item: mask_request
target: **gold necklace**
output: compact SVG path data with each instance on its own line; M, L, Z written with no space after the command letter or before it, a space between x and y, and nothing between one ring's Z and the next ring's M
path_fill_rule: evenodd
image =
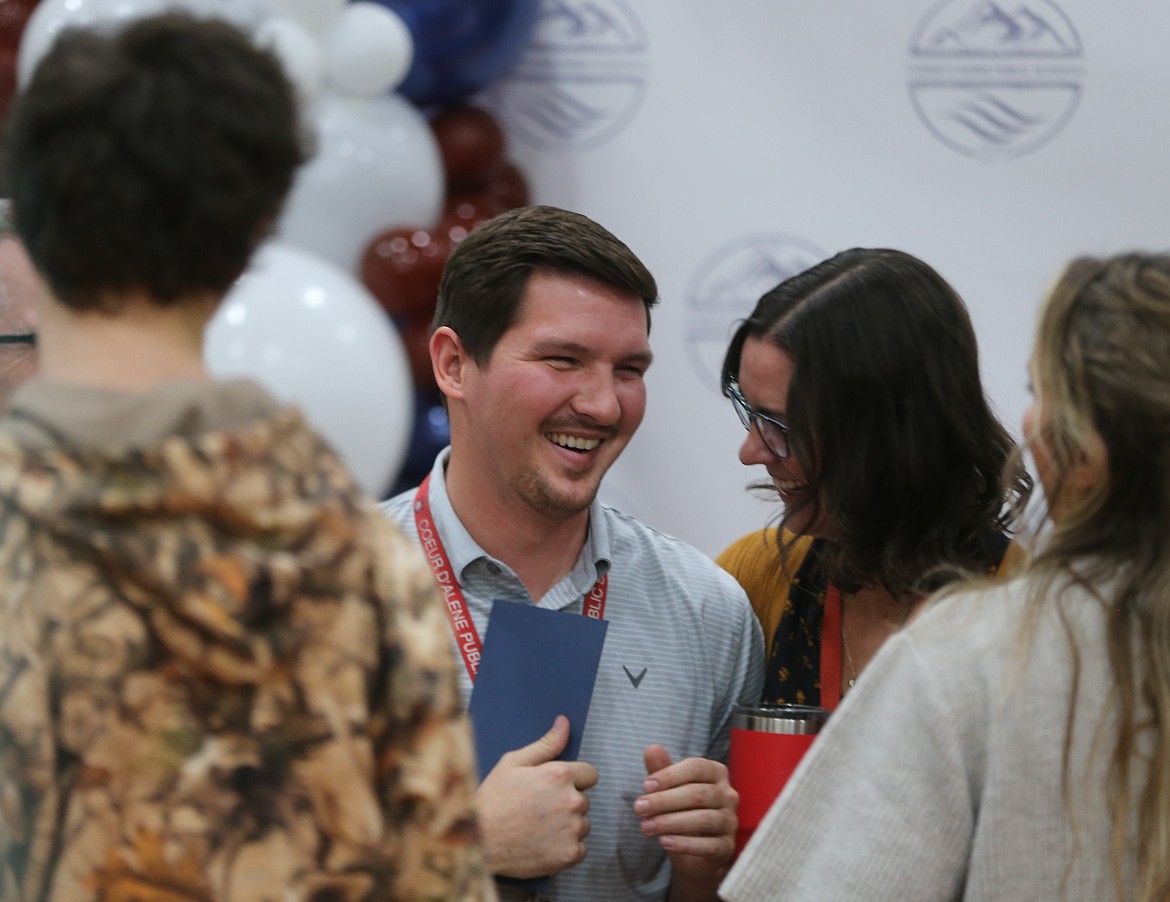
M854 664L852 655L850 649L844 623L844 616L842 616L842 638L846 659L849 669L851 675L848 679L848 687L853 688L855 684L858 672Z
M848 641L847 633L845 628L844 597L842 597L841 635L847 664L851 675L847 682L849 688L853 688L859 673L854 663ZM906 606L898 625L891 630L889 634L899 631L907 621L913 605Z

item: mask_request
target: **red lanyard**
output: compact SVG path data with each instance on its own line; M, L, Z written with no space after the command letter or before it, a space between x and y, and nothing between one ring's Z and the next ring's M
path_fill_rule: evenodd
M418 488L414 502L414 514L418 537L443 599L450 625L471 680L474 684L482 654L482 643L468 611L464 597L432 519L428 493L429 473ZM608 582L607 574L602 574L584 600L582 615L597 619L604 619Z
M842 604L839 590L835 585L829 584L826 589L821 636L821 707L832 711L841 703L841 684Z

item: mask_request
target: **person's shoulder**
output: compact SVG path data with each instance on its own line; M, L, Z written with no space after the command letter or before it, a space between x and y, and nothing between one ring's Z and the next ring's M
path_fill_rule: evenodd
M363 499L359 508L361 546L369 568L368 599L382 608L387 622L402 643L412 642L428 654L434 653L435 643L445 648L449 630L437 596L435 578L413 530L413 523L398 522L382 510L386 502L379 503Z
M378 537L379 544L391 543L396 547L409 549L406 553L412 557L418 555L417 543L413 540L413 534L407 530L406 521L387 509L389 506L398 500L399 496L381 502L362 500L361 515L367 528L371 529Z
M378 503L378 508L382 514L399 525L410 522L413 515L413 503L416 492L416 488L411 488L387 499Z
M766 528L753 531L735 540L714 558L720 565L726 567L743 559L754 559L768 553L770 547L775 545L776 530Z
M716 563L709 555L685 541L651 526L631 515L606 505L601 505L615 555L633 554L639 557L645 565L653 564L666 578L684 581L692 586L704 584L719 590L718 595L746 603L746 596L736 580Z
M1000 658L1006 650L1012 647L1026 620L1029 600L1034 594L1033 583L1026 574L1012 577L973 579L942 590L928 600L904 631L916 646L934 650L944 658L953 655L982 657L987 662Z
M665 558L675 558L694 561L703 568L714 567L714 561L696 547L679 538L664 532L627 513L603 504L601 508L609 533L611 543L620 546L636 543Z
M1030 552L1021 543L1012 539L1008 544L1001 559L993 571L998 578L1010 578L1021 574L1026 568L1030 560Z
M1034 698L1065 698L1069 679L1077 666L1094 668L1108 657L1105 641L1109 611L1101 598L1076 580L1030 570L1008 580L986 581L944 592L930 603L890 644L908 652L928 681L939 687L940 696L956 711L968 702L982 706L990 698L1007 699L1015 692Z
M719 565L733 573L748 569L763 567L768 570L781 566L782 556L789 569L798 568L814 539L810 536L798 536L786 530L770 527L753 531L734 541L714 559Z

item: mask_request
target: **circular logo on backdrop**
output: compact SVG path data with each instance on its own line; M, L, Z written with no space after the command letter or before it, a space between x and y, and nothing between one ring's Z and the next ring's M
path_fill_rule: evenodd
M802 239L782 234L746 235L717 249L700 264L688 287L686 338L690 358L703 382L718 392L723 358L730 338L738 323L749 315L762 295L784 280L823 260L827 255L818 247Z
M610 141L625 128L637 112L646 87L647 45L641 23L623 0L542 0L531 43L513 70L490 88L485 98L512 136L540 150L591 149Z
M1028 0L1002 5L990 0L942 0L920 22L911 40L908 87L912 103L924 125L942 142L956 151L985 160L1023 156L1048 143L1064 128L1079 103L1085 73L1083 46L1069 18L1051 0Z

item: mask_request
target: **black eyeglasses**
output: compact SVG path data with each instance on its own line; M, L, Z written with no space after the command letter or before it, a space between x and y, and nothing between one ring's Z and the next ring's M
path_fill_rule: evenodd
M744 397L737 383L729 381L723 385L723 394L730 399L741 423L749 431L755 425L764 444L770 452L778 458L783 459L789 457L788 426L775 418L754 411Z
M37 342L36 333L17 333L15 334L0 334L0 344L22 344L35 346Z

